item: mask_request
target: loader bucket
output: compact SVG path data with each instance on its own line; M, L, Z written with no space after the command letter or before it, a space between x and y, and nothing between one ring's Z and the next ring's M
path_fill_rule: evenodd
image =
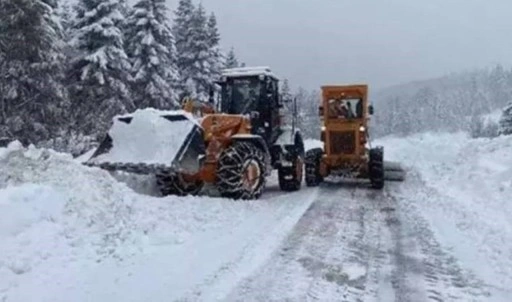
M192 174L199 172L205 153L205 147L202 128L192 115L184 111L162 111L154 109L138 110L131 114L115 117L111 128L103 141L93 155L85 164L91 166L95 166L113 171L118 170L141 174L153 174L161 171Z

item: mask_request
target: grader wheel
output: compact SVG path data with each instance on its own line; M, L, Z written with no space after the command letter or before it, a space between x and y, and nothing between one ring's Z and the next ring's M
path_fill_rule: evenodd
M320 162L322 157L323 151L320 147L307 151L305 158L306 182L306 186L311 187L317 186L324 180L320 173Z
M384 179L385 175L384 173L383 148L375 148L370 150L369 163L369 176L372 187L376 189L383 189L384 185Z
M242 199L246 200L251 199L256 199L260 197L266 181L266 169L264 153L260 149L250 142L236 142L231 146L223 151L219 159L217 173L217 180L216 185L222 197L230 198L235 200Z

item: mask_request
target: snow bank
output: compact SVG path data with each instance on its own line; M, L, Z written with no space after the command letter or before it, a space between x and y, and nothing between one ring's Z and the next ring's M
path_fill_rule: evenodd
M34 148L24 149L18 144L13 143L8 148L0 148L0 222L0 301L4 292L8 292L13 285L23 281L21 275L29 274L31 282L44 282L50 274L60 274L59 270L74 263L88 263L92 265L107 257L125 258L140 250L142 242L160 242L163 235L166 242L170 244L182 242L187 235L204 228L196 220L217 221L212 213L221 211L213 206L208 208L211 212L202 213L195 210L205 203L198 198L193 200L185 198L180 203L169 198L159 199L138 195L125 185L117 181L108 173L99 169L86 167L72 159L70 155ZM51 296L52 292L46 292L44 286L39 290ZM48 263L57 264L56 268L48 268Z
M412 172L403 185L402 199L411 200L411 204L428 217L433 229L437 231L437 236L445 245L450 246L468 269L473 271L490 285L505 292L512 287L512 212L512 136L503 136L492 139L486 138L472 139L464 133L451 134L435 133L427 133L405 138L385 138L380 141L385 147L385 155L388 160L399 161Z
M125 184L117 180L109 173L98 168L86 167L70 155L57 153L49 150L32 148L25 149L13 142L8 148L0 148L0 301L30 301L36 296L38 301L103 301L141 299L151 296L153 301L167 301L182 295L212 278L236 257L244 260L247 245L263 244L263 248L256 248L261 262L265 260L262 251L269 253L309 206L311 198L299 199L301 192L278 200L275 193L267 193L270 198L240 203L229 200L208 197L160 198L138 194ZM246 261L247 270L258 263ZM274 229L280 236L268 236ZM229 286L221 285L227 291Z
M8 238L22 233L38 223L44 221L54 221L58 219L65 203L63 196L50 187L33 184L15 186L0 192L0 240L2 241Z

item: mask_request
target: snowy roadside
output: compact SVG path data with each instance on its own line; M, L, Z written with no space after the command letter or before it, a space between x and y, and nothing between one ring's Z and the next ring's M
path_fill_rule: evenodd
M387 138L380 141L385 147L385 155L390 160L402 162L410 172L407 181L413 184L414 191L404 191L400 197L402 201L408 203L428 219L431 228L440 242L451 250L454 257L460 261L462 266L471 271L496 291L496 295L512 294L512 223L511 219L512 209L512 137L500 137L493 139L471 139L463 133L453 134L442 134L428 133L406 138Z
M162 198L139 194L122 182L117 181L108 173L99 169L86 167L69 155L31 148L27 150L12 143L9 148L0 148L0 255L0 301L26 301L38 297L37 301L139 300L165 301L188 294L207 294L203 291L211 287L213 295L223 295L242 278L264 261L313 201L315 190L282 196L272 188L258 201L241 202L209 197Z

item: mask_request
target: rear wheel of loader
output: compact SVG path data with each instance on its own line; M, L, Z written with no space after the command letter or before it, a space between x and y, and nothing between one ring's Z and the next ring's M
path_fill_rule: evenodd
M384 169L383 152L383 148L375 148L370 150L369 169L369 176L372 187L376 189L382 189L384 186Z
M217 171L217 180L216 185L222 197L237 199L256 199L260 197L266 181L266 173L265 156L261 149L249 142L236 142L231 146L223 151L219 159Z
M177 174L170 174L160 173L156 175L157 185L160 191L163 196L173 195L180 196L193 195L197 195L201 190L203 186L203 182L199 180L188 179L187 175Z
M323 153L322 148L316 148L310 150L306 152L305 159L306 181L306 186L311 187L317 186L324 180L320 173L320 164Z
M292 163L292 167L280 167L278 170L278 178L280 189L283 191L297 191L300 189L303 177L304 162L301 156L297 155L294 159Z

